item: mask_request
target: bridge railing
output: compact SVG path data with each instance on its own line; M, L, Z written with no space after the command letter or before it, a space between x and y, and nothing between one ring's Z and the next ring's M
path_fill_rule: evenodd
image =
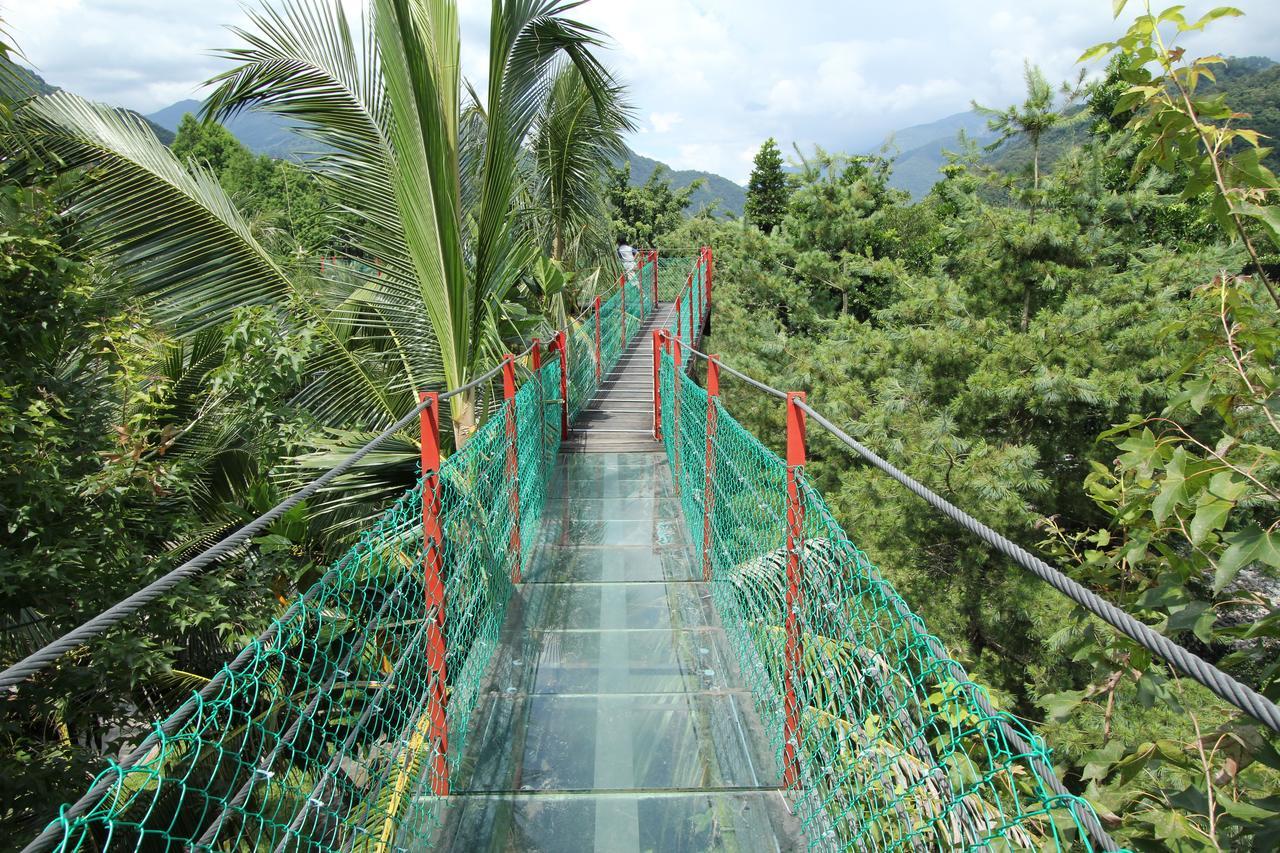
M252 530L319 488L417 419L422 450L421 478L326 574L173 713L161 720L128 756L110 763L78 801L66 807L26 849L90 850L138 848L409 851L429 847L464 749L468 727L513 587L528 567L567 423L591 398L653 309L658 275L657 257L647 253L636 272L546 344L538 340L518 359L511 355L473 385L502 379L502 403L458 451L441 459L440 405L453 394L422 394L419 407L346 462L231 538L247 541ZM14 683L54 662L67 644L45 651ZM125 620L137 606L98 616L96 632ZM205 553L176 571L191 574L214 562ZM527 377L517 389L517 368L523 364ZM235 541L214 546L229 554Z
M974 683L839 526L825 500L805 475L803 395L787 395L788 441L786 460L768 449L727 412L719 400L720 363L710 356L705 389L684 374L693 352L674 335L665 335L656 352L660 385L656 422L673 471L678 500L718 609L813 849L911 849L991 848L1114 849L1088 803L1063 791L1053 774L1048 748L1016 719L993 709L984 689Z

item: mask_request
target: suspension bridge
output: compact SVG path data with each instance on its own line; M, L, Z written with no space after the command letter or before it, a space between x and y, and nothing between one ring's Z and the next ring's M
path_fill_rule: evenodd
M343 474L390 437L416 428L422 447L420 480L325 575L209 681L96 778L83 797L58 809L26 850L354 850L754 850L1118 849L1088 803L1063 787L1045 744L1014 717L997 710L841 528L805 472L805 430L811 420L965 528L1226 699L1280 731L1280 708L1091 594L863 448L796 393L779 392L699 351L713 301L714 255L706 247L689 258L642 252L638 269L548 342L538 341L477 379L500 403L461 449L441 459L440 406L459 391L421 394L420 406L356 454L241 531L1 674L0 684L20 700L22 682L246 544L281 514ZM723 375L777 397L787 416L786 456L778 456L734 419L719 398Z

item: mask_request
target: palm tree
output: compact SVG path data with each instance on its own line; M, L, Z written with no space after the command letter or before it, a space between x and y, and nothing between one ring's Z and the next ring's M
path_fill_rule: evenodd
M574 68L597 116L616 115L620 88L594 55L600 33L564 15L578 3L561 0L492 0L488 86L484 105L460 76L460 34L455 0L370 0L357 32L337 0L282 0L250 14L250 27L235 30L245 44L224 52L237 66L216 78L205 116L222 119L249 108L271 112L297 123L300 132L317 143L321 153L309 162L345 215L343 237L355 262L324 276L286 268L266 249L206 168L179 162L137 117L63 93L34 99L21 108L15 133L64 167L89 169L91 178L74 203L98 248L122 261L134 286L182 335L223 323L236 307L254 303L287 307L314 332L318 349L300 400L323 428L377 430L413 407L417 388L462 386L505 349L496 329L513 288L538 255L537 237L517 208L526 180L527 142L553 82L566 63ZM473 391L451 399L455 443L464 442L477 423L477 394ZM334 432L331 448L356 437Z
M610 245L608 206L605 193L603 165L623 157L626 149L622 133L636 129L620 88L600 102L575 64L565 63L556 72L553 84L534 125L532 143L535 165L534 195L536 208L544 213L550 241L550 258L562 262L573 245L594 234Z

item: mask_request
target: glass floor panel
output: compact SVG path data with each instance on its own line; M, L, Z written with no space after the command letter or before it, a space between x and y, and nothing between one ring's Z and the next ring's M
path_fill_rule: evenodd
M701 579L701 571L689 557L688 548L684 546L665 548L599 548L583 549L550 545L543 547L524 575L525 583L622 582L685 581Z
M576 583L546 583L523 585L509 601L504 631L507 636L519 637L538 630L572 629L583 630L620 629L694 628L714 624L713 604L707 586L701 583L626 583L622 582Z
M717 629L682 630L644 629L617 631L536 631L523 640L504 643L495 656L492 679L502 695L521 693L564 693L579 694L704 692L735 689L737 673L729 669L724 632Z
M751 701L743 694L674 694L632 695L534 695L522 697L489 696L477 709L474 716L487 733L487 748L473 751L470 767L465 762L456 784L458 792L583 791L755 789L780 785L768 742L746 713Z
M778 792L728 793L705 793L610 795L491 795L464 798L456 807L446 827L447 849L494 853L517 850L575 853L586 849L611 853L730 851L737 853L778 853L795 849L793 820Z
M776 851L801 849L801 834L782 797L774 750L780 739L766 734L738 671L688 535L664 456L658 453L561 455L554 487L529 566L508 604L499 644L486 673L437 843L443 849L491 851Z

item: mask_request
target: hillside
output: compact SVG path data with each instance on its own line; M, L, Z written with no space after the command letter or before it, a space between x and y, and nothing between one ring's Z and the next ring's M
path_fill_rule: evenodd
M885 140L891 152L898 151L890 184L909 191L916 200L924 196L940 178L938 171L946 162L944 151L958 148L957 136L961 130L981 144L987 144L996 137L986 128L986 119L972 110L949 116L934 122L897 131ZM1244 123L1274 140L1280 138L1280 65L1264 57L1232 57L1218 75L1218 83L1204 86L1204 93L1224 92L1231 107L1252 117ZM1063 152L1084 141L1089 129L1088 121L1078 121L1049 132L1042 143L1042 165L1049 168ZM1003 171L1030 169L1031 153L1029 144L1023 140L1012 140L983 158L991 165ZM1280 168L1280 158L1274 151L1268 159L1273 168Z
M59 87L50 84L32 69L0 59L1 63L11 68L19 80L22 88L27 93L33 93L37 95L47 95L62 91ZM123 111L143 119L163 144L168 145L172 143L174 135L170 130L131 110Z
M287 121L268 113L244 112L224 124L251 151L281 159L294 159L315 148L315 144L291 131ZM701 177L706 183L693 194L689 212L696 212L718 201L718 210L741 217L747 193L744 188L717 174L693 170L676 170L666 167L668 178L676 189L685 188ZM202 105L200 101L185 100L148 115L151 121L172 131L176 131L185 113L198 113ZM642 185L659 166L666 166L659 161L639 154L628 148L626 160L630 162L633 185Z
M297 159L306 152L316 150L317 144L293 132L287 121L269 113L246 111L225 122L226 128L254 153L265 154L278 159ZM148 119L175 132L185 114L198 114L202 106L202 101L188 99L171 105L149 115Z
M886 139L884 144L891 154L897 153L890 184L896 188L910 191L914 200L923 197L940 178L939 169L946 164L945 150L955 150L958 146L958 136L962 131L980 143L987 143L993 137L986 125L986 119L971 110L949 116L930 123L914 126L893 132Z
M706 182L693 195L690 205L690 212L695 212L705 208L715 202L719 202L718 211L730 213L736 217L741 217L746 203L746 189L718 174L694 170L675 170L667 167L666 175L675 189L682 189L700 178ZM659 161L639 154L627 148L627 159L631 165L632 185L642 185L659 166L666 166Z

